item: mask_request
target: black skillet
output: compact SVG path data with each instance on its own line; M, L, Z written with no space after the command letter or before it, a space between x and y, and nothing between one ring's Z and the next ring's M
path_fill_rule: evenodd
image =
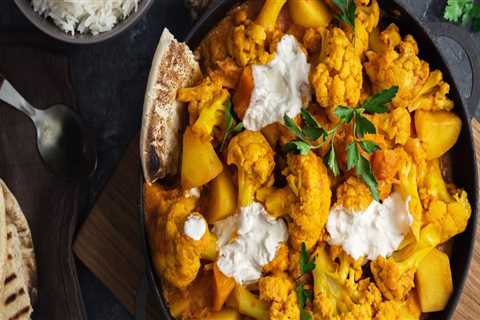
M473 250L477 217L477 204L478 186L476 164L471 128L471 120L477 108L480 97L480 56L475 48L474 41L470 34L463 28L447 23L435 23L425 24L421 22L395 0L378 0L383 11L382 24L393 22L399 26L402 34L408 33L413 35L419 44L421 57L430 63L432 70L437 68L443 71L445 80L451 84L450 98L455 102L455 111L462 119L463 125L459 140L451 152L451 156L453 167L453 181L467 191L472 208L472 215L465 232L454 238L451 265L454 287L454 292L445 310L431 314L430 319L450 319L459 300L468 271ZM441 36L453 39L463 47L470 61L473 81L472 91L469 97L462 97L441 52L435 43ZM154 271L147 237L146 237L143 204L143 185L141 185L140 212L141 232L145 235L143 242L146 266L146 276L137 294L137 320L145 320L145 308L146 294L149 289L160 307L157 312L166 320L173 320L163 299L160 283ZM196 48L204 37L228 12L231 8L242 1L234 0L219 1L200 18L185 40L192 49Z

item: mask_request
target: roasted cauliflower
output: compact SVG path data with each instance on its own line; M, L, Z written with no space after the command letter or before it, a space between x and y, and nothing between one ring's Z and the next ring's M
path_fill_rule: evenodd
M256 191L261 188L273 184L273 177L272 175L275 164L274 157L274 153L268 142L261 133L247 130L242 132L230 140L227 152L227 165L236 165L238 180L238 206L243 207L249 205L254 201Z
M359 101L363 83L362 66L360 58L352 44L343 30L339 28L333 28L326 31L322 40L322 49L319 59L319 64L311 71L310 80L315 90L317 100L320 106L330 111L328 115L335 119L333 109L339 105L357 106Z
M373 200L372 196L368 187L361 179L355 176L352 176L339 186L336 191L336 202L334 207L342 207L347 209L352 212L357 212L366 209L370 204Z
M270 303L270 320L300 320L300 312L298 304L294 281L285 273L278 273L271 276L267 276L260 279L259 283L260 297L262 300Z
M328 216L330 206L331 196L330 183L328 173L323 161L312 152L304 156L289 154L287 160L288 166L283 172L286 177L289 186L291 190L296 196L296 200L289 214L293 221L289 225L290 241L294 248L298 249L303 241L308 249L313 247L319 239L321 235Z

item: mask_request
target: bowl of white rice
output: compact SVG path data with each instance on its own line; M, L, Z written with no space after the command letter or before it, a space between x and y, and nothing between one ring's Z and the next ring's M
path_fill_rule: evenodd
M32 23L45 33L59 40L70 43L81 44L89 44L101 42L121 33L131 26L145 14L155 0L14 0L19 8Z

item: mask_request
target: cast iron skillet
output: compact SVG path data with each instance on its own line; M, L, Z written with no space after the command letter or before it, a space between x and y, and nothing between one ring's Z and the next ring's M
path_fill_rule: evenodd
M477 54L470 34L463 29L452 24L442 23L423 24L395 0L378 0L383 12L382 25L393 22L399 26L403 36L408 33L413 35L419 44L421 57L430 63L432 70L438 68L443 72L445 80L451 84L450 98L455 102L455 112L461 117L463 125L459 140L451 152L454 182L467 191L472 208L472 215L465 232L454 238L451 266L454 286L454 292L445 310L431 314L430 319L450 319L459 300L468 271L474 244L475 229L477 218L477 207L478 184L474 148L470 123L480 100L480 54ZM473 84L470 96L465 98L461 96L442 55L435 44L435 40L442 36L447 37L457 41L464 49L471 63ZM140 212L141 232L145 235L143 239L146 268L146 276L137 295L137 319L145 319L145 302L148 289L152 292L160 307L157 313L167 320L173 320L169 313L161 292L160 282L154 271L148 241L146 234L143 205L143 184L141 185ZM242 1L234 0L223 0L216 3L211 9L206 12L193 28L185 40L192 49L196 48L207 33L226 15L228 11Z

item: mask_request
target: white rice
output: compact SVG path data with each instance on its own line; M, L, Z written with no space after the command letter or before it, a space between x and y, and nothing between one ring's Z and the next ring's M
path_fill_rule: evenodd
M77 32L82 34L85 33L90 33L94 35L111 30L117 23L123 20L138 8L138 4L140 0L32 0L32 4L35 11L46 18L51 18L56 25L65 32L73 35Z

